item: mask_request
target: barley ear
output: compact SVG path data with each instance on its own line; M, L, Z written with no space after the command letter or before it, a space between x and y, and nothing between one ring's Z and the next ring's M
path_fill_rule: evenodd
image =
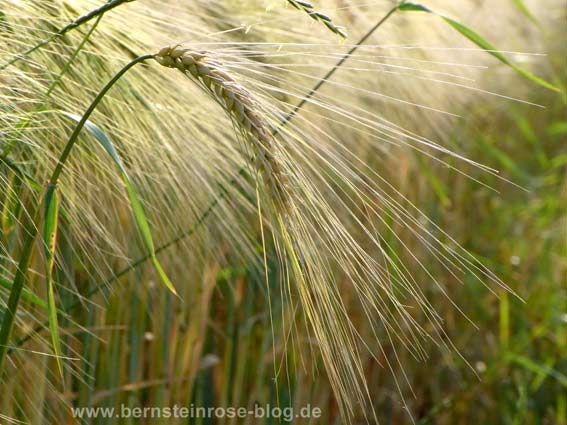
M287 0L289 4L290 4L295 8L306 13L314 20L324 24L329 30L343 38L347 38L348 36L344 27L335 25L332 19L328 16L315 10L315 7L310 3L306 1L300 0Z
M284 172L271 126L258 103L247 89L236 81L214 56L212 52L191 50L178 46L171 46L161 49L155 56L156 61L163 66L176 69L200 83L207 93L220 104L242 132L254 155L255 166L263 177L272 197L274 205L281 211L289 211L291 207L291 199L288 187L288 180Z

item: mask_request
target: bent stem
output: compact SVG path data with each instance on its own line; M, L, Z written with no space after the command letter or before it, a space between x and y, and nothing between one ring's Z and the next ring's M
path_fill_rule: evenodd
M41 211L41 205L38 205L31 219L26 222L25 229L27 234L25 239L21 257L17 267L5 314L2 323L0 330L0 376L4 370L4 364L19 302L23 289L33 250L33 245L38 232L38 226L35 224L39 222ZM86 111L79 122L68 140L48 183L48 187L55 187L62 172L71 151L77 140L80 133L88 119L110 88L129 70L135 65L153 57L153 55L149 54L138 57L131 61L118 72L105 86L98 94Z
M85 124L102 99L114 84L128 71L134 66L146 60L153 58L154 54L146 54L138 57L131 61L118 72L106 85L98 94L84 114L71 135L62 153L49 181L50 184L56 185L59 177L62 171L66 161L73 147L77 140L79 135Z
M349 58L371 36L394 14L405 1L399 3L394 7L370 29L359 40L314 86L293 109L286 117L282 119L278 127L273 130L272 135L277 135L283 127L287 125L305 105L334 74ZM206 220L225 197L229 195L228 189L221 185L221 190L204 211L196 222L187 230L164 244L157 247L155 251L156 254L165 250L175 245L186 238L191 236ZM90 290L85 296L86 298L93 296L101 290L138 267L144 264L151 259L151 254L146 254L121 270L117 272ZM39 325L32 331L15 343L17 347L22 345L47 326L47 322ZM234 185L238 182L238 177L244 174L246 170L246 166L242 166L238 171L236 176L229 181L229 185ZM63 307L64 311L69 312L81 305L80 301L76 301L68 306Z

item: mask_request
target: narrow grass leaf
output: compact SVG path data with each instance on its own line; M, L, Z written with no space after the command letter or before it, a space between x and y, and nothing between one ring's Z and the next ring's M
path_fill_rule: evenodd
M535 17L531 12L523 0L512 0L513 2L520 11L529 19L534 23L538 23Z
M437 13L426 7L418 4L410 3L405 3L399 6L399 11L409 11L430 13L440 17L442 19L454 29L485 51L490 54L525 78L541 86L560 93L560 89L548 82L524 69L519 67L512 62L489 42L473 30L450 18Z
M435 14L435 12L428 8L424 6L419 4L409 3L403 3L405 4L401 4L398 8L398 10L403 11L417 11L430 13Z
M22 179L28 182L31 188L36 192L40 190L41 186L35 179L23 170L21 168L19 165L6 156L0 154L0 163L3 163Z
M165 273L158 260L155 253L155 248L149 224L140 201L133 185L129 177L126 169L113 144L103 131L90 121L86 121L85 127L96 139L101 145L112 159L119 170L125 185L128 197L137 226L142 239L148 251L153 264L161 280L170 291L177 295L175 288ZM81 117L72 113L62 112L67 116L80 123Z
M175 288L167 276L161 265L157 259L157 258L154 252L151 257L152 264L153 264L159 276L162 281L167 287L171 292L178 296L177 292L176 292Z
M527 357L519 355L513 354L508 355L509 360L536 374L542 374L548 377L555 379L562 387L567 388L567 376L564 374L552 368L545 366L539 364L533 360Z
M39 297L31 292L24 288L22 291L21 297L26 301L30 303L38 306L43 309L47 309L47 303ZM10 291L11 291L13 286L11 282L7 280L0 278L0 286Z
M45 198L45 209L43 239L46 259L46 273L47 283L49 327L54 351L59 371L63 378L63 371L61 361L61 347L58 328L57 312L53 284L53 272L55 261L55 257L57 236L59 209L59 197L55 185L49 184L46 191Z

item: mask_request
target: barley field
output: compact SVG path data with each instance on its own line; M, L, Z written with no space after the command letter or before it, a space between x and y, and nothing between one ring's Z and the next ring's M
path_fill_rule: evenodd
M387 0L0 0L0 424L501 424L567 425L567 3L563 0L425 0L418 2Z

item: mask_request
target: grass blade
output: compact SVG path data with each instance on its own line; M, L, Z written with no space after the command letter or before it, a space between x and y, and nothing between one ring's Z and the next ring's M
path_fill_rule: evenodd
M532 21L532 22L537 24L537 21L535 17L531 12L523 0L512 0L513 2L516 6L526 17Z
M61 361L61 346L58 329L57 311L55 301L55 297L53 285L53 272L55 261L55 257L57 237L59 209L59 198L57 190L54 185L49 184L46 191L45 198L45 210L43 238L46 260L46 273L47 285L49 326L53 348L56 358L59 371L63 378L63 371Z
M22 170L20 166L5 155L0 155L0 163L3 163L9 168L17 175L24 180L27 181L30 186L33 190L37 192L41 186L33 177L23 170Z
M22 294L28 268L31 260L34 244L38 231L35 225L36 220L32 220L26 215L24 215L24 226L28 235L23 245L21 257L16 270L5 312L2 321L0 328L0 377L4 371L4 366L8 349L8 344L11 336L20 298ZM34 218L38 218L39 211L35 211Z
M30 303L38 306L43 309L47 309L47 303L39 297L31 292L24 288L21 294L22 299ZM13 284L9 281L5 279L0 278L0 286L10 291L12 290Z
M567 388L567 376L564 374L550 367L544 366L539 364L531 358L525 356L513 354L509 354L508 357L510 361L519 365L535 374L553 378L559 383L562 387Z
M560 92L560 89L548 82L511 62L506 56L501 53L489 42L473 30L450 18L437 13L427 7L413 3L405 3L399 6L400 11L424 12L433 14L441 18L455 30L504 64L510 67L516 72L534 83L551 90L558 92Z
M134 187L129 177L126 169L113 144L103 131L92 122L86 121L85 127L95 138L102 146L118 168L124 182L134 217L141 237L149 253L152 262L161 280L170 291L177 295L175 288L165 273L158 260L155 253L155 248L149 224L145 215L144 211ZM67 116L80 123L81 117L72 113L62 112Z

